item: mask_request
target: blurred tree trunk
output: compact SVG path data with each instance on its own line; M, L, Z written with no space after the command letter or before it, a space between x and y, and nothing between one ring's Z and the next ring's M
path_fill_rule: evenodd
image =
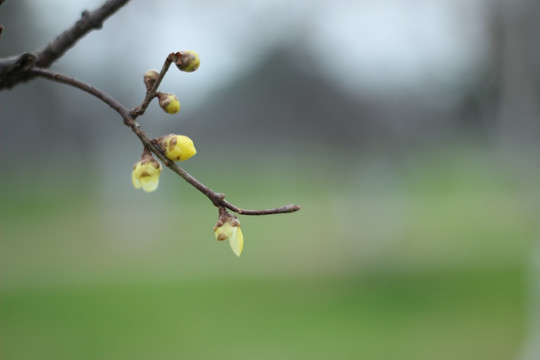
M497 134L504 143L513 146L521 146L538 145L540 136L540 0L517 0L511 1L501 0L490 4L490 22L492 38L491 70L496 89L493 95L497 101L493 103Z
M75 90L37 80L31 86L24 84L11 90L4 90L0 95L0 164L12 167L20 163L20 158L33 159L34 166L49 168L53 157L56 162L70 161L68 166L75 166L79 163L89 167L95 162L94 145L98 140L91 115L95 112L93 104L74 107L66 100ZM0 24L5 27L0 39L0 56L7 57L34 51L41 48L57 34L46 29L41 29L36 17L40 15L32 7L32 3L23 1L6 1L0 8ZM42 151L45 147L50 156L44 157ZM8 149L17 149L18 158ZM22 141L25 145L21 146Z
M496 126L497 134L504 145L517 149L520 157L535 156L535 162L540 149L540 8L540 0L517 0L511 1L501 0L491 5L492 62L493 66L491 70L495 80L497 100L495 104ZM535 360L540 358L540 292L540 236L534 251L529 277L529 299L527 319L527 332L519 358L523 360Z

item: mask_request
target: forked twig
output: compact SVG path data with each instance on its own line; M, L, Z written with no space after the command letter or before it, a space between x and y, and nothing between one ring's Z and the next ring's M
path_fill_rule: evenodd
M209 198L212 203L217 207L225 207L236 213L244 215L263 215L294 212L300 210L299 206L292 204L270 209L253 210L243 209L236 206L225 200L225 195L217 192L208 187L195 178L174 162L168 159L159 147L146 134L135 120L135 118L143 114L151 101L155 96L158 86L168 69L172 61L171 54L167 58L159 76L159 79L147 93L141 105L130 111L116 100L104 92L82 81L48 70L36 67L30 70L33 75L38 76L75 87L84 91L96 97L107 104L121 116L125 125L131 128L134 133L138 136L143 145L153 153L168 167Z

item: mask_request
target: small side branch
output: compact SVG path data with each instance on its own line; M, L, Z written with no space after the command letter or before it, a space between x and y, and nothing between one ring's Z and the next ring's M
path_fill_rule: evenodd
M250 210L240 208L232 204L225 200L225 195L217 192L208 187L195 178L174 162L168 159L158 146L146 134L135 121L135 117L143 112L149 104L143 105L147 102L149 103L152 98L149 94L157 90L158 82L149 90L147 95L141 106L132 111L123 106L116 100L104 92L82 81L64 75L40 68L34 68L29 72L35 76L39 76L54 81L66 84L80 89L96 97L114 109L123 119L126 126L130 127L140 140L142 144L158 157L164 164L205 195L217 207L225 207L236 213L244 215L263 215L295 212L299 210L299 206L292 204L272 209ZM160 75L165 74L171 62L166 61Z
M235 206L224 200L223 199L222 204L229 209L239 214L246 215L264 215L282 213L291 213L300 210L299 205L291 204L276 208L271 209L255 210L242 209Z
M169 68L173 60L172 55L174 54L170 54L166 59L157 79L154 83L152 87L148 90L142 103L137 107L130 112L130 116L134 118L134 119L144 113L152 100L156 95L157 90Z

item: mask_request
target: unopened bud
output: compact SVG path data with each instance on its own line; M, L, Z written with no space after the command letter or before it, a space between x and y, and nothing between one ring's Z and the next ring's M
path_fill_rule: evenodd
M182 161L186 160L190 158L196 154L196 150L193 142L188 136L171 134L156 139L157 144L163 152L170 160L175 161Z
M159 77L159 73L155 70L148 70L144 75L144 83L146 87L147 91L149 91L152 87Z
M167 113L172 114L174 114L178 112L180 108L180 103L177 97L173 94L164 93L158 92L157 95L159 99L159 104L162 109Z
M196 71L200 65L200 60L199 56L196 52L191 50L181 51L176 53L175 56L176 58L175 63L181 71L190 72Z

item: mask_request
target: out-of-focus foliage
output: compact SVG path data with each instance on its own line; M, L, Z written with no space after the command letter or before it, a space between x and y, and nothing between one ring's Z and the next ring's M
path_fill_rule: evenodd
M536 187L516 181L488 157L469 152L438 155L400 164L391 176L370 162L361 162L356 169L340 170L328 160L321 161L330 172L322 175L317 163L305 163L301 169L280 165L251 164L251 168L225 174L215 181L218 189L227 189L229 196L246 205L274 204L277 197L296 200L304 207L296 216L242 217L247 242L242 258L235 258L227 244L216 242L211 230L217 213L198 193L177 185L173 176L166 177L158 192L167 195L156 197L139 192L105 198L62 183L46 187L33 187L35 180L11 186L10 193L2 192L2 246L1 333L5 343L0 351L5 358L143 359L148 357L231 358L349 358L354 357L416 359L509 359L518 352L526 325L525 268L537 224L530 212ZM328 187L337 172L345 175ZM278 171L289 174L288 181L282 181ZM209 179L212 171L201 171Z

